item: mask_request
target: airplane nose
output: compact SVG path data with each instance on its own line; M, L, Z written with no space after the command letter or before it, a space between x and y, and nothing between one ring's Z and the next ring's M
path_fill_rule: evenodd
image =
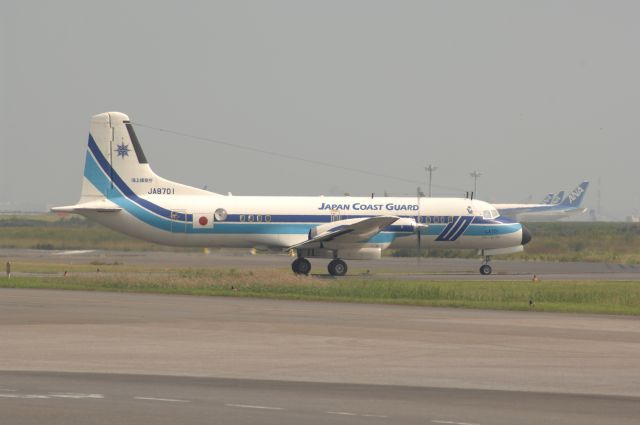
M523 225L522 228L522 239L521 244L524 245L525 245L531 241L532 237L532 236L529 230Z

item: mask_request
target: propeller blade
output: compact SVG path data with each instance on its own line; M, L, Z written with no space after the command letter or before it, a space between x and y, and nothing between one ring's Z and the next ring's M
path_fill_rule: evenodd
M416 254L417 262L420 263L421 251L421 240L420 225L421 221L420 208L420 202L422 194L419 186L417 189L417 197L418 213L416 222L417 242L417 248L416 246L417 251Z
M416 227L417 237L417 258L418 262L420 262L421 254L421 236L420 227L418 226Z

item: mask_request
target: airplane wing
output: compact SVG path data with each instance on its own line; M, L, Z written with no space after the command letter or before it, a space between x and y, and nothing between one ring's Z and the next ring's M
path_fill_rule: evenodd
M101 199L99 200L86 202L74 205L68 206L57 207L51 208L51 212L77 213L88 212L117 212L123 209L112 202L105 199Z
M400 218L396 216L378 216L376 217L349 219L341 220L320 226L316 235L310 234L311 238L301 243L289 247L288 249L309 248L322 248L328 242L335 244L346 245L365 242L378 233L384 228L392 224Z
M500 215L505 215L510 216L522 213L543 211L552 210L553 205L549 204L495 204L494 202L493 206L499 211Z

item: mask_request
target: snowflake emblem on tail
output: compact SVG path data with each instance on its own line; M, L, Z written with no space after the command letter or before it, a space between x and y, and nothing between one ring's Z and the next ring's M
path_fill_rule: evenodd
M116 152L118 157L120 157L124 158L125 156L129 156L129 154L130 150L128 145L125 145L124 143L122 144L117 145L117 149L114 151Z

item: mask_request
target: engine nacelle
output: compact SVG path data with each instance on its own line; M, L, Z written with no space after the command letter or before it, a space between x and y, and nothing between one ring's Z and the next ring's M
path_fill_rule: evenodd
M341 227L350 225L359 222L362 218L355 218L351 219L346 219L319 225L309 231L309 240L328 231L331 231ZM423 225L419 225L414 218L401 217L392 224L394 227L394 231L411 233L415 232L417 226L425 226Z
M309 240L323 233L345 226L355 223L361 220L359 217L354 219L346 219L332 222L319 225L310 230L309 235Z
M381 259L382 248L378 247L364 247L359 249L340 249L339 254L340 258L352 260L377 260Z
M393 223L394 229L397 232L403 232L412 233L416 232L416 227L425 227L425 225L417 223L415 219L406 217L402 217ZM399 230L398 228L399 225Z

